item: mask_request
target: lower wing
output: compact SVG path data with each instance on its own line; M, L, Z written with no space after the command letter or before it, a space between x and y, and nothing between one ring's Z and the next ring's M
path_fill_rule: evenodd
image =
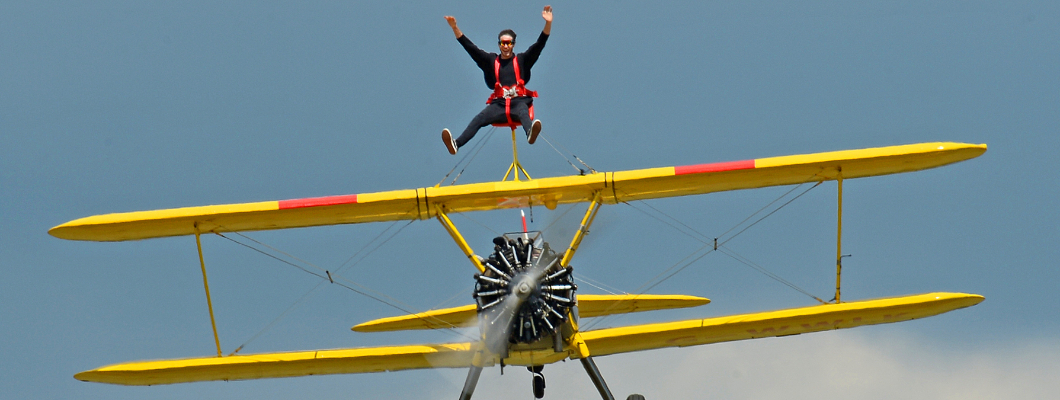
M927 317L978 304L984 298L978 295L958 293L931 293L918 295L823 305L722 317L612 328L583 332L574 336L562 353L554 353L550 350L533 350L533 357L521 356L521 352L513 351L505 363L509 365L523 365L549 363L586 354L597 356L669 347L678 347L757 338L780 336L895 322ZM78 380L126 385L149 385L222 380L237 380L333 374L378 372L428 368L464 368L471 365L477 347L471 343L453 343L310 351L122 363L75 374Z
M904 321L932 316L977 304L985 298L979 295L959 293L930 293L918 295L830 304L775 311L702 319L602 329L580 333L590 355L598 356L670 347L679 347L758 338L782 336Z

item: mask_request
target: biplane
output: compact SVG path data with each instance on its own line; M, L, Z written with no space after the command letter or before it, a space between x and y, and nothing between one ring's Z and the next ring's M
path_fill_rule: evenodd
M149 385L392 371L428 368L465 368L469 370L459 398L470 399L484 367L524 366L532 372L535 398L544 397L543 365L566 360L579 360L603 399L614 398L593 358L614 354L799 334L903 321L933 316L977 304L985 298L974 294L940 292L858 301L840 300L842 191L844 180L926 170L974 158L986 152L986 145L941 142L764 158L749 160L530 179L516 157L508 171L515 179L487 182L336 196L108 214L77 219L52 228L48 233L63 240L122 241L190 235L196 238L218 354L184 359L120 363L77 373L76 380L125 385ZM201 234L266 230L387 221L437 219L475 269L473 304L374 320L352 327L358 333L479 326L479 339L456 343L424 344L222 356L214 320L200 238ZM588 330L579 328L581 319L626 313L697 306L709 303L707 298L683 295L633 294L578 294L572 260L602 206L633 201L824 181L838 182L837 272L835 299L812 306L746 314ZM459 213L538 206L554 209L560 204L588 204L574 237L558 246L548 243L540 232L517 232L494 238L490 253L476 253L448 216Z

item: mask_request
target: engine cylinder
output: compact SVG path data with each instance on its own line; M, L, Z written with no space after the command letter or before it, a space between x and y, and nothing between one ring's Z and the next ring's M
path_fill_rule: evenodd
M490 324L510 320L510 325L506 329L509 343L531 343L558 332L559 328L567 321L570 307L575 305L577 288L572 275L573 268L559 266L561 255L552 250L546 242L538 241L540 234L516 233L494 238L494 251L483 263L486 268L484 273L475 275L476 283L474 294L481 323ZM523 300L510 318L488 317L501 311L502 306L510 296L518 296ZM540 243L540 248L534 245Z

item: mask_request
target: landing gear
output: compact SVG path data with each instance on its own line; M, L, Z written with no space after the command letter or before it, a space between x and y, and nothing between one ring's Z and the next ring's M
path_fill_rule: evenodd
M543 370L543 366L531 366L526 368L533 374L533 378L532 383L534 395L536 399L540 399L544 397L545 383L544 375L540 372Z
M598 390L603 400L615 400L615 399L606 384L595 363L592 359L592 357L585 357L580 359L581 362L584 368L589 375L592 381Z

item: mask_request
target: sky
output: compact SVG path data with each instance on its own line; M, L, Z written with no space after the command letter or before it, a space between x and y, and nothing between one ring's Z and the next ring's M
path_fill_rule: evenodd
M851 399L1044 398L1060 390L1060 304L1053 295L1060 282L1060 213L1056 208L1060 182L1060 3L1045 1L818 1L680 2L583 1L554 3L553 32L527 86L541 95L535 102L544 141L519 148L520 160L533 177L573 175L572 154L602 172L940 141L988 144L989 150L977 159L923 172L845 181L843 209L844 301L940 291L976 293L987 299L977 306L917 321L803 335L609 356L595 360L617 398L639 392L651 399L847 398ZM65 241L47 235L47 229L73 219L107 213L347 194L434 186L454 167L460 183L499 180L511 159L508 132L483 129L472 143L483 151L450 156L438 138L442 127L459 130L481 109L489 91L442 17L453 14L468 37L491 52L494 34L508 27L518 32L516 51L525 50L543 26L541 4L470 1L404 2L0 2L0 305L0 398L80 399L289 398L455 398L466 371L439 370L136 387L79 382L76 372L125 361L210 356L215 350L193 237L111 243ZM436 220L252 232L246 236L369 288L389 299L386 304L332 284L222 237L202 237L222 349L250 353L461 341L453 332L354 333L349 327L370 319L470 303L473 270ZM636 292L702 245L665 222L671 216L709 237L718 236L793 188L780 187L605 206L573 263L581 293ZM831 298L835 284L836 184L819 185L727 243L725 248L820 298ZM815 300L717 251L706 255L648 293L707 296L713 303L690 309L632 314L591 323L595 328L718 316L814 305ZM485 252L493 235L519 229L518 212L511 210L453 216L471 246ZM484 371L475 398L532 398L529 373L517 367ZM578 362L546 366L547 398L596 398L595 390ZM531 226L565 243L585 208L533 209Z

